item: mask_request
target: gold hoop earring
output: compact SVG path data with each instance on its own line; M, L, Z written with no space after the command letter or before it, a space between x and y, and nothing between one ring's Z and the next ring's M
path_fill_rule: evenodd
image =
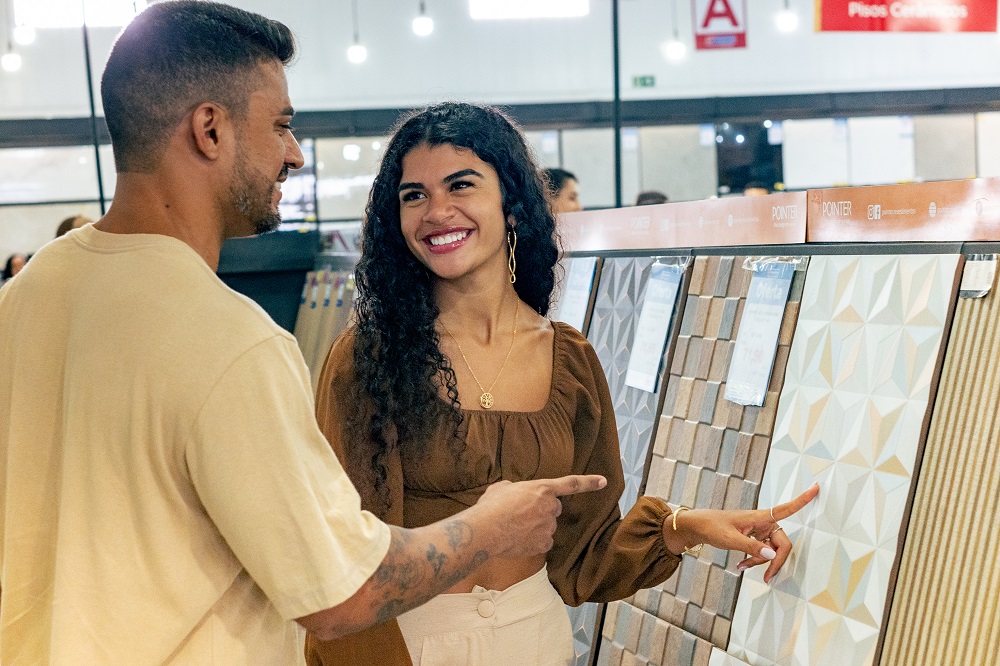
M516 263L515 252L517 244L517 235L515 229L512 228L508 231L507 238L509 253L508 267L509 271L509 280L512 285L516 282ZM513 243L511 238L513 235Z

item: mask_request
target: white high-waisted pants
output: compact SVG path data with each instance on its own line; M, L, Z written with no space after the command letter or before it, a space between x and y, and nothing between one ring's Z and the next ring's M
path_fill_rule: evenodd
M538 573L502 591L487 590L477 585L470 593L439 595L424 605L401 615L397 618L413 662L415 666L563 666L573 661L574 653L570 622L563 602L551 584L544 566Z

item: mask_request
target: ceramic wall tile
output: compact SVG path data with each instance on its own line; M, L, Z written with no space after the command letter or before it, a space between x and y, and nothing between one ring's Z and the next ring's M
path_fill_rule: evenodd
M805 270L795 271L791 300L787 305L783 322L790 332L781 340L764 407L746 407L725 400L725 382L740 324L738 314L747 296L752 272L743 268L744 257L697 257L692 270L692 280L673 359L645 493L666 498L670 503L702 508L751 508L755 507L789 348ZM740 556L705 547L698 558L685 556L679 570L662 586L636 594L633 604L724 649L727 644L740 578L735 568Z
M761 567L745 574L733 618L729 653L756 666L764 664L847 665L873 662L914 468L951 301L958 257L949 255L902 255L898 256L817 256L811 260L777 413L774 433L759 494L761 508L788 500L817 480L822 487L818 500L782 524L796 549L780 573L768 584L763 584Z
M712 649L711 644L649 613L622 602L615 602L609 605L602 631L602 643L597 662L599 666L631 666L637 664L656 666L709 666Z
M626 485L620 504L623 515L631 508L638 497L659 403L659 393L651 393L627 386L625 380L632 344L651 268L654 258L607 258L603 263L588 334L588 338L597 353L608 380L618 428L622 464ZM588 663L594 637L593 628L601 606L589 603L569 609L578 654L576 666ZM659 382L661 392L667 363L663 364ZM678 294L678 304L682 303L683 294ZM676 316L671 326L676 326Z
M997 445L1000 425L1000 296L995 283L986 298L959 299L917 486L880 663L891 666L918 664L1000 664L1000 505L1000 449Z
M623 514L636 502L644 474L644 468L658 404L658 394L630 387L624 383L637 322L642 308L642 300L654 260L650 258L611 258L604 261L588 337L596 351L607 377L611 396L614 403L626 485L620 504Z
M591 663L598 619L604 605L596 603L585 603L575 607L567 606L574 642L575 658L572 666L586 666Z
M750 666L745 662L738 659L714 646L712 652L709 662L709 666Z

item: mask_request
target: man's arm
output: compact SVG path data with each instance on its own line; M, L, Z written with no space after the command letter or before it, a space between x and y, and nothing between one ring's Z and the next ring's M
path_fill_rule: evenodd
M380 566L356 593L340 605L297 619L303 626L322 640L330 640L387 620L422 604L458 583L491 556L523 557L547 552L552 547L552 537L561 508L558 496L601 489L607 483L601 476L569 476L558 479L516 483L502 482L492 485L476 505L448 519L417 529L391 527L392 537L389 549Z

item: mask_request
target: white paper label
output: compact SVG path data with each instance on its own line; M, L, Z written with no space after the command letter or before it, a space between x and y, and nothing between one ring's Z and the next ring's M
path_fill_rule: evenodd
M793 264L780 262L759 265L754 271L740 324L726 385L725 398L737 404L763 406L770 379L782 321L795 268Z
M965 264L960 290L960 296L964 298L980 298L988 294L993 285L996 273L997 261L995 254L982 257L970 258Z
M597 259L596 257L569 258L567 269L564 290L560 298L555 320L565 322L580 331L584 328L590 298Z
M650 392L656 392L659 378L659 371L680 284L684 271L683 267L654 264L650 276L635 333L625 380L626 385Z

